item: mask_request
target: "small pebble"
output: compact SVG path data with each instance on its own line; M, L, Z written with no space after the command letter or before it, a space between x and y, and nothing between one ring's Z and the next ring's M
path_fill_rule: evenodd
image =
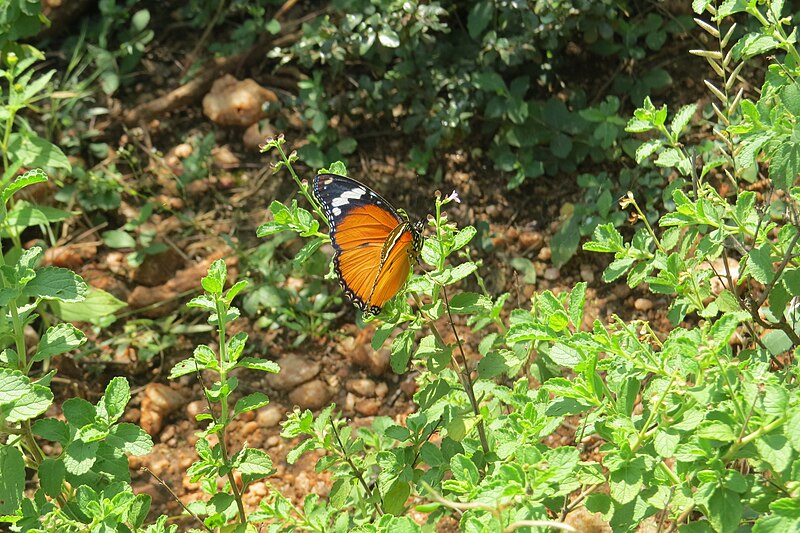
M375 398L366 398L362 399L358 399L355 404L355 411L364 416L373 416L377 414L382 404L382 400Z
M197 400L190 402L186 405L185 412L187 418L194 422L198 414L208 411L208 401L204 400Z
M644 298L636 298L634 302L634 307L636 310L645 312L650 310L655 306L651 300Z
M382 382L378 383L375 389L375 395L379 398L383 398L387 395L388 391L388 386L385 382Z
M280 372L276 374L271 374L267 375L266 379L269 385L278 390L289 390L314 378L320 371L320 367L319 363L312 361L305 357L295 354L289 354L278 360L277 363L280 367Z
M590 283L594 282L595 278L595 274L593 269L588 265L582 264L580 268L580 272L582 280Z
M348 391L353 392L365 397L371 397L375 395L376 387L376 383L370 379L352 379L347 381L346 388Z
M267 428L277 426L279 422L283 419L284 413L283 408L275 404L269 404L256 410L256 420L261 427Z
M518 241L521 248L525 250L530 249L534 251L540 249L544 242L544 237L542 233L537 231L531 231L519 234Z
M548 247L544 247L539 250L538 256L537 256L539 260L544 261L549 261L551 257L551 249Z
M290 392L289 397L290 401L302 409L318 409L326 406L332 395L327 385L320 380L316 379L301 385Z
M252 435L256 432L260 430L260 426L257 421L250 421L245 423L241 431L241 432L245 439Z
M543 278L549 281L554 281L558 279L559 279L560 275L559 270L554 267L550 267L545 270Z

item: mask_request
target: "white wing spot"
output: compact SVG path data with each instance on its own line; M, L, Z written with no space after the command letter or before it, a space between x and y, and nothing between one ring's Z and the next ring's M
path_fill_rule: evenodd
M332 210L332 214L335 216L340 216L341 214L341 209L338 207L334 207Z
M335 208L347 205L350 200L358 200L368 192L362 187L358 187L343 193L332 201L331 205Z

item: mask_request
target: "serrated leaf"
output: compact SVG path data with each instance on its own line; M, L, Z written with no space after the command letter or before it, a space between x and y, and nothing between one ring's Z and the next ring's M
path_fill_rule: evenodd
M631 502L638 496L642 489L642 471L637 465L628 464L610 473L609 478L610 496L618 503L623 504Z
M60 495L66 471L64 463L62 459L54 459L47 456L39 466L38 473L40 484L44 492L53 499Z
M238 399L234 407L233 417L238 416L239 414L259 408L269 403L269 399L266 394L259 392L255 392Z
M62 354L80 346L87 340L82 331L71 324L62 323L57 325L49 327L40 340L37 351L31 359L33 362L42 361L56 355Z
M173 379L189 374L193 374L197 372L198 368L196 360L193 357L188 359L181 361L174 365L170 372L169 379Z
M83 301L88 291L88 287L82 278L73 272L65 268L53 267L45 267L38 270L35 278L28 283L23 290L23 296L41 298L47 300L56 300L60 302L76 302Z
M67 424L63 421L51 418L38 419L33 425L32 429L33 433L41 438L60 443L65 446L70 439L70 433Z
M15 447L4 444L0 444L0 495L0 514L7 515L12 515L16 513L21 503L26 477L24 460L21 452Z
M96 408L89 402L81 398L76 397L65 400L62 406L62 410L65 417L69 423L77 428L80 428L93 423L96 416Z
M28 420L36 417L45 412L52 403L54 397L52 391L47 387L33 384L29 391L19 398L11 402L0 405L0 418L13 423Z
M130 390L130 386L126 378L118 376L112 379L107 386L104 394L98 404L97 411L98 415L102 417L107 417L107 423L115 423L122 415L131 397Z
M771 255L771 249L770 244L766 243L757 248L755 248L748 253L748 259L746 269L755 280L765 285L769 284L774 277L775 273L773 269Z
M211 264L208 270L208 275L201 279L201 285L205 291L211 294L221 294L222 292L227 275L227 268L224 259L218 259Z
M42 170L37 168L37 169L28 170L24 174L19 176L12 182L8 186L3 189L0 198L4 204L16 192L28 186L36 183L45 182L48 180L47 176Z
M241 358L237 363L238 367L246 368L274 373L277 373L281 370L278 364L272 361L250 357Z
M127 423L120 423L111 428L105 442L114 449L135 456L142 456L148 454L151 450L153 446L152 438L141 428L135 424Z
M635 153L635 159L638 164L640 164L653 154L660 148L663 146L663 142L659 139L652 139L642 143L637 149Z
M252 448L247 448L243 461L238 465L238 470L243 474L250 476L266 477L273 472L273 465L270 456L265 452L261 450Z
M688 105L683 106L674 117L670 127L673 135L677 138L688 124L697 109L697 104L693 103Z
M82 475L87 473L95 463L97 458L97 452L100 442L96 441L87 443L77 440L71 443L66 449L64 453L64 464L68 473L75 475Z

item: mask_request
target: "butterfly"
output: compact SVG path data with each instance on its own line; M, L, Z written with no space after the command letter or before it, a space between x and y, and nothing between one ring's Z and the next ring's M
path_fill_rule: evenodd
M412 224L405 212L397 209L370 188L351 178L333 174L318 174L313 181L313 193L323 208L330 227L330 236L334 250L334 267L341 286L348 298L364 312L377 315L383 306L402 288L414 263L418 262L423 243L422 234L422 220Z

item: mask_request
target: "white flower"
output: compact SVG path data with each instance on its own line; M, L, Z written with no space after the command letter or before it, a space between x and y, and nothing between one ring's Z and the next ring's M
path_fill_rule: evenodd
M445 200L445 202L454 201L457 203L461 203L461 201L457 191L454 190Z

